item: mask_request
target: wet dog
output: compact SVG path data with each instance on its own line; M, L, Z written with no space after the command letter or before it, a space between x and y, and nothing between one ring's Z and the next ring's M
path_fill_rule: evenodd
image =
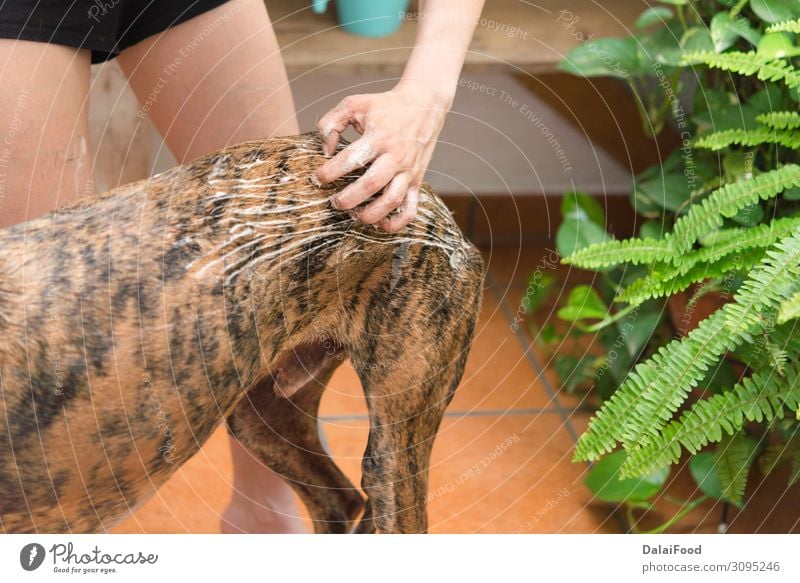
M103 532L155 490L202 446L220 422L273 471L288 479L309 510L317 532L425 532L429 454L444 411L461 379L481 300L483 265L479 252L462 236L449 211L426 184L421 191L417 220L393 235L377 230L332 207L328 198L358 177L358 172L323 188L313 183L313 172L325 161L319 136L313 133L290 137L250 141L223 149L152 177L76 203L33 221L0 232L0 527L6 532ZM370 432L362 466L362 496L329 457L318 438L317 410L325 384L344 357L349 358L361 381L369 410Z

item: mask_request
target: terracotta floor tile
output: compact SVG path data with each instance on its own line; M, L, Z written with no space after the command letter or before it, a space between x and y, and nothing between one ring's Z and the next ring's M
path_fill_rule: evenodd
M561 304L558 298L559 290L555 290L551 300L538 310L533 318L527 317L520 327L521 333L530 345L539 368L544 371L543 376L557 396L557 403L566 410L590 405L590 399L583 391L576 391L573 395L561 390L561 381L553 368L557 357L564 354L568 354L580 357L592 355L598 356L605 353L598 339L587 336L573 337L566 337L554 343L544 344L538 336L546 323L553 323L561 334L566 334L569 330L569 324L560 320L556 314ZM504 302L509 310L521 305L526 290L515 287L510 289L504 298Z
M443 532L534 532L545 533L568 532L614 532L614 524L583 510L589 495L580 483L584 470L584 466L570 463L573 442L558 414L543 414L538 416L485 419L473 418L455 419L445 427L437 443L432 467L431 496L431 530Z
M571 462L572 439L559 414L546 414L445 418L434 448L429 499L431 532L617 532L621 529L611 505L593 499L582 483L588 466ZM111 531L117 533L215 533L231 491L231 470L226 431L222 428L215 433L200 453L176 473L154 497ZM787 489L785 471L764 479L754 469L748 489L747 502L743 510L729 509L730 532L769 533L800 532L800 514L795 503L800 493L800 485ZM368 429L366 420L325 422L322 429L337 463L356 485L360 483L360 466ZM720 503L706 503L695 510L669 532L715 533L723 511ZM688 471L675 467L666 494L686 499L698 496ZM657 500L657 510L642 518L641 528L651 528L670 517L679 508L663 500ZM579 434L583 431L591 413L571 412L569 420Z
M587 343L584 339L567 338L554 344L543 344L537 337L546 322L551 321L560 327L561 323L557 318L556 313L558 307L554 301L538 310L534 319L524 315L521 308L525 289L514 287L509 289L502 300L507 311L513 313L511 319L516 319L520 322L519 331L523 341L527 343L539 369L543 371L540 378L540 382L549 384L549 390L556 394L556 402L550 403L569 409L581 406L583 398L581 394L572 395L565 393L560 390L561 381L553 369L555 358L558 354L566 353L580 355L598 353L597 347ZM559 328L559 332L564 332L567 328Z
M336 416L367 415L367 408L360 381L350 362L346 361L335 372L324 393L320 406L320 416Z
M513 330L506 314L502 311L493 294L488 292L484 294L483 309L462 382L449 408L454 411L523 409L551 407L552 403Z
M434 447L429 498L430 532L617 532L618 526L607 517L609 509L604 506L584 513L584 507L590 497L580 482L585 466L570 463L572 441L557 414L548 413L537 415L510 415L503 417L465 417L445 419ZM367 428L361 421L326 424L325 431L334 457L355 484L360 480L360 459L366 442Z

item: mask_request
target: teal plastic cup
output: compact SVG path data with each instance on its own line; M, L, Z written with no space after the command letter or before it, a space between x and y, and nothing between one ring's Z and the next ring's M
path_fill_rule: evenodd
M380 37L390 35L399 29L406 16L409 0L337 0L337 5L339 22L345 30L353 34L368 37Z

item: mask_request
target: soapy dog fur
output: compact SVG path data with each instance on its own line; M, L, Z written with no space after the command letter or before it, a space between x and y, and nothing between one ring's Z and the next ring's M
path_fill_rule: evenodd
M463 237L445 206L426 184L421 191L417 220L394 234L383 232L333 208L327 199L357 177L358 172L323 188L310 179L325 159L318 133L239 143L152 177L76 203L33 221L0 232L0 530L7 532L104 532L164 483L177 468L195 454L221 422L266 465L289 480L309 510L317 532L424 532L427 527L425 502L430 451L444 411L461 379L481 300L483 265L479 252ZM369 410L370 433L363 461L362 495L332 462L318 438L317 409L327 380L345 357L350 359L362 383Z

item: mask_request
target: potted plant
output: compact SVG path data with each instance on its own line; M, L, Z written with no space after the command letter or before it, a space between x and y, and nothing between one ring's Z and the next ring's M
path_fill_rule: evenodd
M393 34L401 25L407 13L409 0L337 0L337 10L339 22L346 31L360 36L373 37L381 37ZM329 0L313 0L313 10L318 13L325 12Z
M660 319L638 352L620 360L616 374L598 378L598 370L575 362L568 374L584 376L603 404L576 448L575 460L596 461L586 483L600 499L627 504L630 511L650 505L654 486L666 482L665 470L688 453L690 471L704 495L684 502L676 517L709 497L741 506L751 466L757 461L764 473L785 462L791 465L790 482L800 479L800 431L797 420L800 335L794 331L800 304L798 200L800 196L800 117L796 112L800 75L791 61L800 52L794 43L800 21L774 22L779 19L800 17L800 4L759 0L692 2L673 0L647 10L637 22L643 33L629 39L599 39L573 51L564 67L576 73L607 74L607 59L598 63L597 54L614 55L632 88L641 96L642 121L655 132L666 123L675 124L685 137L683 147L637 178L632 200L638 212L646 217L638 239L614 241L588 213L565 213L560 249L569 264L595 271L602 283L598 288L573 288L559 314L578 330L620 337L619 324L641 309L646 315L680 296L697 311L682 331L673 318ZM716 295L701 315L695 300L711 290ZM625 491L626 480L651 485L647 492ZM646 76L657 79L656 99L644 91ZM657 532L674 523L669 519Z

